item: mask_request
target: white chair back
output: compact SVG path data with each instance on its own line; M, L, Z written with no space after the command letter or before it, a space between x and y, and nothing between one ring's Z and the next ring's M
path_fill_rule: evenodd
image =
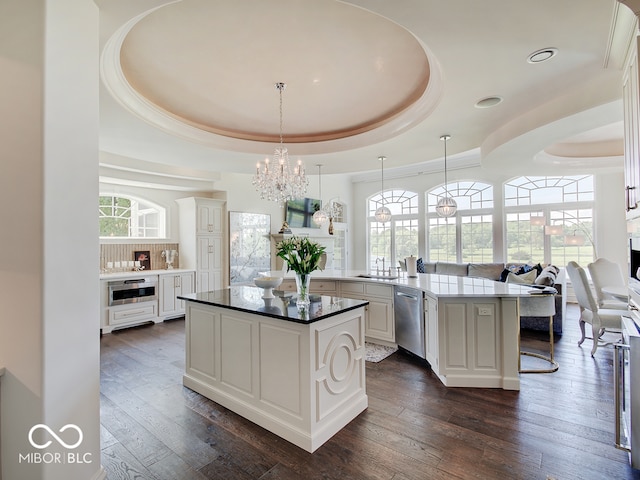
M598 303L601 307L608 296L601 289L605 286L617 286L624 287L626 284L619 265L605 258L598 258L595 262L588 264L588 268L596 293Z
M566 269L572 284L572 287L576 296L577 301L581 308L595 312L598 310L598 305L590 289L588 279L585 270L574 261L570 261L567 265Z

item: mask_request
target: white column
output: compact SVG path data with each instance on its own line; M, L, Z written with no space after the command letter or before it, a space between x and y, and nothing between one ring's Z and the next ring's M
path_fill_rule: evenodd
M1 387L1 443L2 479L90 479L100 477L99 412L99 304L97 217L96 212L98 186L98 9L92 0L0 0L0 29L3 33L0 48L0 152L0 226L0 303L3 309L0 319L0 364L6 368ZM82 441L75 449L67 449L41 427L32 438L37 443L52 440L52 446L37 450L29 440L29 429L38 424L45 424L68 445L79 441L78 429L58 430L65 425L74 424L82 431ZM49 453L51 462L39 462L34 453Z

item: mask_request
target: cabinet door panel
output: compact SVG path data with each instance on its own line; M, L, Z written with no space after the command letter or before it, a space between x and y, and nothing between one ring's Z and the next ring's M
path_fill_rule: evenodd
M426 358L432 367L432 368L437 374L439 370L438 323L437 300L427 297L425 300L425 333L426 337L425 341L426 349Z
M393 314L392 301L388 301L372 298L364 298L370 302L367 309L368 313L366 323L365 335L369 337L376 338L381 340L394 341L395 336L393 320Z
M179 295L183 295L195 292L194 277L193 273L183 273L180 277ZM185 311L185 300L178 300L178 307L181 311Z
M159 313L161 316L167 314L172 313L177 309L176 275L159 275L159 282L160 283L159 290Z

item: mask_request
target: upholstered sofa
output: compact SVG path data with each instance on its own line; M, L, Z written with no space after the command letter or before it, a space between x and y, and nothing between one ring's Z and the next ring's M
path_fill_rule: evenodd
M524 264L506 263L462 263L440 262L422 262L418 261L418 270L424 273L431 273L447 275L478 277L485 278L496 281L500 281L508 276L507 282L514 277L506 275L506 271L510 271L513 275ZM562 334L563 312L563 286L561 282L556 280L553 286L558 292L555 298L555 308L556 312L553 322L553 326L554 334ZM548 317L521 317L521 328L526 329L548 331L549 329ZM534 274L527 275L529 281L524 284L535 284L535 280L539 277L539 271Z

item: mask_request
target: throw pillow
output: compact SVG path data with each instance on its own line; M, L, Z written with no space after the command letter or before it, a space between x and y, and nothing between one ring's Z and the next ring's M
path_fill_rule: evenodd
M528 272L518 275L511 272L507 275L506 283L530 284L533 284L537 276L537 272L535 269Z
M530 264L522 265L515 273L518 275L522 275L520 274L531 272L529 271L535 270L538 276L542 271L543 269L539 262L538 264L534 265L528 265Z
M500 276L500 281L502 282L506 282L507 278L509 273L513 273L507 268L505 268L502 272Z
M424 263L422 258L420 256L417 261L417 272L420 273L425 273Z
M555 265L550 265L545 267L536 279L534 283L537 285L552 286L555 284L558 273L559 275L559 270Z

